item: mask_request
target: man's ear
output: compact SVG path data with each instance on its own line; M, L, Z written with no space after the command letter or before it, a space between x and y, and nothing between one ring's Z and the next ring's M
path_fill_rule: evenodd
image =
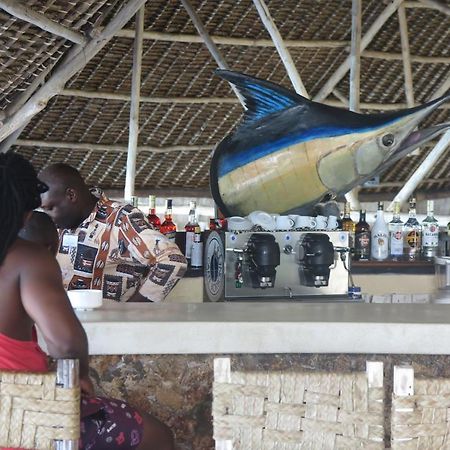
M78 191L77 193L76 189L69 187L68 189L67 187L65 194L69 201L73 202L73 203L77 201L78 195Z

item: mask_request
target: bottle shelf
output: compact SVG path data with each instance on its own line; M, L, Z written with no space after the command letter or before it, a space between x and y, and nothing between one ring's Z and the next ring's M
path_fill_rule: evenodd
M383 274L387 273L410 274L435 274L434 262L422 260L412 261L376 261L372 260L370 261L351 261L351 270L352 274Z

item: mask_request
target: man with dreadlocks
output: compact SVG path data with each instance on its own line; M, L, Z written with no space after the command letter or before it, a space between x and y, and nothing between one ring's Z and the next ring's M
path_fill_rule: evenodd
M0 248L0 369L5 370L48 372L48 359L37 343L34 325L38 326L46 342L49 353L53 358L77 358L80 363L80 385L82 392L81 419L81 449L97 449L173 450L173 438L169 429L155 418L138 412L122 401L95 397L93 386L88 374L88 344L85 332L74 312L62 284L61 272L54 255L43 246L18 237L19 231L32 214L32 210L40 206L40 195L49 188L38 180L35 170L29 162L19 155L11 153L0 154L0 231L1 235Z

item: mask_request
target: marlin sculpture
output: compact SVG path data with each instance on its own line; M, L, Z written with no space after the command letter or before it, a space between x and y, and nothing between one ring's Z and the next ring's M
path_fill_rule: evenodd
M311 101L278 85L233 71L217 70L217 74L236 86L243 97L247 108L243 120L236 129L219 143L214 152L210 172L210 184L214 200L225 215L246 215L255 210L262 210L274 213L299 212L309 211L316 203L329 200L352 189L378 174L407 154L449 128L450 122L425 129L414 131L418 124L440 105L450 99L450 93L420 106L399 111L377 114L361 114Z

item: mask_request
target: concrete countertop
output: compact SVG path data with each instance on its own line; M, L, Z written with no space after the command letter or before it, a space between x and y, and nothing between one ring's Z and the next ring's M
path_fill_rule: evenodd
M123 304L109 303L94 311L78 311L77 314L87 331L91 355L120 354L220 354L243 353L315 353L450 354L450 306L433 304L365 304L343 303L296 303L279 301L262 303L234 302L225 303L143 304Z

